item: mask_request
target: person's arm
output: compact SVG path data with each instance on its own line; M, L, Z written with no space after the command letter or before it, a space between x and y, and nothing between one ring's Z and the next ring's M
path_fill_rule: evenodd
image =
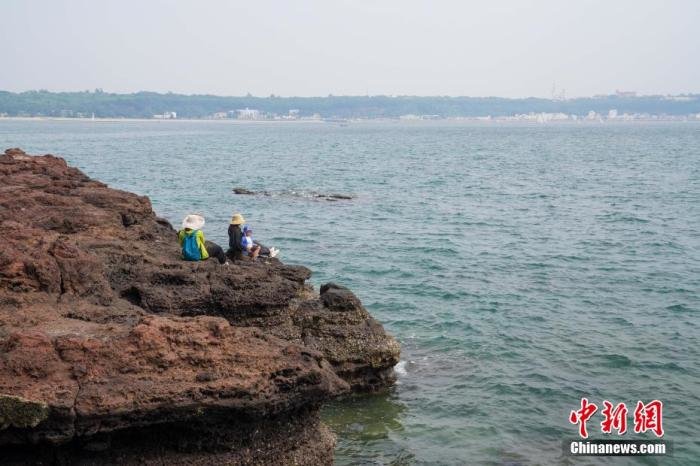
M184 230L180 230L177 234L178 239L178 243L181 248L183 246L184 236Z
M201 260L205 260L209 258L209 256L205 246L205 238L203 232L199 229L196 234L197 243L200 251L201 259Z

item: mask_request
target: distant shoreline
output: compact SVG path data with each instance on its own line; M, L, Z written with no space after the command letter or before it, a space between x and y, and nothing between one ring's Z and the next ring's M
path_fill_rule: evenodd
M298 122L314 122L322 120L334 123L358 120L364 121L377 119L428 120L462 119L469 120L560 120L602 119L629 120L669 120L700 119L700 94L666 95L645 96L622 91L609 95L568 99L554 95L550 98L527 98L513 99L493 97L388 96L384 95L308 97L255 97L251 95L235 97L144 92L125 94L108 93L98 89L94 92L63 92L33 91L18 93L0 91L0 117L76 118L90 119L93 114L109 121L122 121L122 117L131 117L139 121L164 120L169 119L194 121L229 120L250 122L271 121Z
M227 123L245 124L258 123L327 123L323 120L247 120L225 119L206 119L186 118L168 119L146 118L88 118L52 117L26 117L8 116L6 117L0 117L0 121L67 121L72 122L76 121L85 122L156 122L160 123L167 122L204 122Z

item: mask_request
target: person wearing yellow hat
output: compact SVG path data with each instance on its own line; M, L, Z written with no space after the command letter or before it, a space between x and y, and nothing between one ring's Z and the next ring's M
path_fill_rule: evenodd
M245 222L245 220L241 213L235 213L232 217L228 228L229 244L229 249L226 254L229 257L234 260L238 260L243 258L242 236L243 236L241 227Z

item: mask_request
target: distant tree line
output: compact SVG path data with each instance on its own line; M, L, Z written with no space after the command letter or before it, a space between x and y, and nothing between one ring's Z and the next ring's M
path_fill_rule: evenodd
M657 96L621 97L616 95L562 100L535 98L512 99L495 97L342 96L312 97L257 97L249 95L240 97L226 97L211 95L185 95L170 93L141 92L130 94L115 94L96 89L95 91L75 92L51 92L43 90L17 93L0 91L0 113L9 116L92 116L107 118L150 118L154 115L166 112L177 112L178 118L206 118L217 112L226 112L247 107L271 114L286 115L290 109L298 109L300 117L317 114L325 118L393 118L409 114L448 117L506 116L534 112L563 113L585 115L590 111L605 113L614 108L619 114L630 113L664 115L684 115L700 113L700 94L673 97Z

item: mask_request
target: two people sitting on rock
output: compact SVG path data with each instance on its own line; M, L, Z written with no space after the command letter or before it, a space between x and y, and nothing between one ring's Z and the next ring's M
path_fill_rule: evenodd
M254 240L252 236L252 227L245 225L245 218L239 213L235 213L232 218L228 229L229 243L229 249L226 254L235 260L245 257L256 260L259 255L263 255L271 257L275 257L279 252L275 247L268 248Z
M226 255L221 247L213 242L205 240L204 234L201 229L205 225L205 220L201 215L193 214L188 214L182 222L182 228L178 233L178 240L179 244L182 249L182 256L184 260L193 261L199 261L206 260L210 257L216 257L220 264L227 264Z

